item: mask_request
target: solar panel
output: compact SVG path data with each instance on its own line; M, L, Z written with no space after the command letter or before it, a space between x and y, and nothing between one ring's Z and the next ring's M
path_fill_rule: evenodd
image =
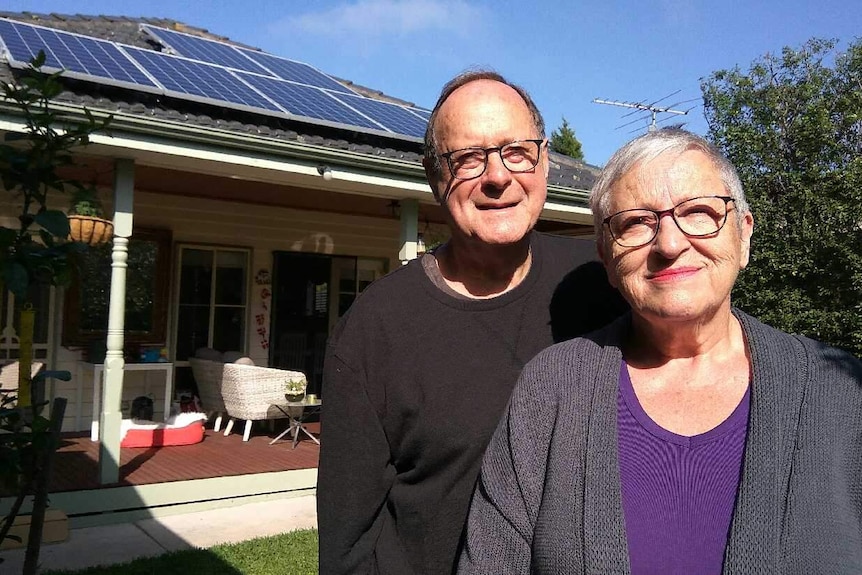
M382 133L387 133L386 129L338 101L328 94L318 88L307 86L273 78L238 72L236 74L248 83L291 114L325 121L336 125L345 126L362 127Z
M139 27L164 45L169 47L178 55L235 69L264 74L269 74L269 72L245 56L232 46L227 44L198 37L162 28L145 25Z
M26 68L31 60L42 50L45 54L46 58L43 70L47 72L62 71L68 76L86 79L95 79L102 83L154 92L161 92L156 84L118 49L117 45L111 42L37 26L0 19L0 34L10 65L17 68Z
M425 119L426 121L430 120L432 112L429 110L413 107L407 108L412 112L419 115Z
M282 79L342 93L351 94L355 93L337 81L309 65L261 52L238 48L241 53L263 66L274 75Z
M149 25L141 25L141 29L175 51L177 55L234 69L262 74L312 86L350 94L355 93L327 75L306 64L257 51L242 48L221 42Z
M167 95L218 105L228 104L235 108L256 111L282 112L280 108L243 82L226 68L148 50L125 46L124 50L164 87Z
M413 140L422 138L430 112L418 108L385 103L360 96L309 65L270 55L155 27L141 26L160 41L195 57L176 56L0 18L0 47L13 67L25 69L41 49L46 55L45 72L62 71L64 75L93 82L124 87L214 105L277 116L287 113L295 119L324 125ZM222 60L219 65L200 60Z
M381 124L393 132L419 138L424 136L428 121L413 113L405 107L377 100L346 94L334 94L335 97L363 114Z

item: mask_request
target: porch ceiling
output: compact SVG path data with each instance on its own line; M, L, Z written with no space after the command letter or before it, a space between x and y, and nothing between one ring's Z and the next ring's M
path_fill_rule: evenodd
M318 187L304 187L286 174L282 182L263 181L256 179L244 179L237 175L227 176L148 165L137 165L135 173L136 188L144 191L190 197L198 197L250 204L284 207L293 209L397 219L392 204L392 198L363 195ZM82 159L75 168L68 168L63 173L68 177L110 188L113 184L113 159L91 156ZM537 230L574 235L591 234L592 224L541 220L537 225ZM444 211L438 204L424 200L420 206L420 221L435 224L446 224ZM337 188L338 182L328 182L333 187ZM324 181L319 176L311 182ZM433 198L429 190L427 199Z
M135 172L136 188L143 191L190 197L200 197L242 203L375 217L396 218L390 199L291 184L286 174L282 183L243 178L236 175L227 177L220 175L195 172L148 165L137 165ZM79 163L77 167L64 170L65 176L109 188L113 185L113 160L91 156ZM421 210L421 220L441 224L445 222L442 209L435 203L422 203Z

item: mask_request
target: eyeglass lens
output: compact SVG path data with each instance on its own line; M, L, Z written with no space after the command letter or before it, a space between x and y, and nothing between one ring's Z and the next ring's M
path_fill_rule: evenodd
M662 212L645 209L626 210L613 215L608 220L608 225L613 238L623 247L637 247L650 243L657 233L662 216L667 213L671 214L674 221L681 231L688 236L697 237L714 234L722 228L727 218L729 197L708 196L689 199L668 210Z
M454 177L460 179L472 179L481 176L487 167L488 155L493 152L499 153L504 166L511 172L517 173L530 171L538 165L541 141L516 141L500 147L482 148L468 148L452 152L446 155L450 169Z

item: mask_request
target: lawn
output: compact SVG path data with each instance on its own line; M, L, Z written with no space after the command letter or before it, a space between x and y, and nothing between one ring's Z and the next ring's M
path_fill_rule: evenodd
M157 557L138 559L128 563L73 571L45 571L43 575L243 575L314 575L318 573L318 530L308 529L275 536L255 539L240 543L219 545L208 549L194 549L168 553Z

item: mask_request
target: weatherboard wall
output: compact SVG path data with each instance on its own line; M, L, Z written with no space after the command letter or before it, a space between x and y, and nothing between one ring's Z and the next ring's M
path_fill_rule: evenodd
M399 221L389 218L380 218L278 207L135 191L135 226L171 229L174 247L180 244L218 245L250 248L251 252L250 273L253 277L261 268L271 271L273 251L288 251L388 259L390 271L397 266ZM74 375L70 382L55 381L53 395L66 397L69 401L62 431L84 431L90 428L93 403L92 373L78 374L81 351L64 348L58 344L62 338L62 297L57 297L57 320L53 340L56 344L54 368L68 370ZM247 328L247 352L258 365L267 365L268 351L262 347L254 316L263 312L261 288L251 281ZM146 392L154 394L155 406L163 405L164 386L159 374L126 372L123 398ZM13 224L15 205L7 193L0 204L0 219L4 225ZM172 254L172 276L175 269L176 248ZM173 305L174 277L172 279L171 309ZM110 213L111 207L107 200L105 213ZM168 317L169 334L172 322Z

